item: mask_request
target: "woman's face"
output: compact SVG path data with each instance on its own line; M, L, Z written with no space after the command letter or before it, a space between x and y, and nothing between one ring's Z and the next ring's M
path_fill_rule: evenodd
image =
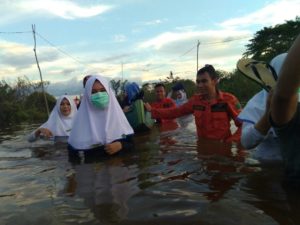
M176 99L181 99L182 97L182 95L180 91L176 91L175 96L176 94Z
M70 103L68 99L65 98L61 101L60 106L60 112L61 112L63 116L67 116L70 115L71 111L71 107Z
M105 92L106 90L104 86L97 80L96 80L93 85L92 88L92 94L94 94L98 92Z

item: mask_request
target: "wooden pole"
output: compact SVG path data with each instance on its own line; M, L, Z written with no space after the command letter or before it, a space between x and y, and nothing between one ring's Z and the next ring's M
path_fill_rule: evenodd
M49 110L48 103L44 88L44 84L41 71L38 60L36 52L36 37L35 30L35 26L33 23L32 28L33 35L34 41L34 48L33 50L35 54L35 57L36 61L40 76L42 90L44 97L45 104L46 106L46 110L49 118Z
M197 48L197 68L196 75L197 73L199 68L198 65L198 61L199 49L200 43L198 39Z
M123 73L123 63L122 61L121 68L122 80L122 84L124 80Z

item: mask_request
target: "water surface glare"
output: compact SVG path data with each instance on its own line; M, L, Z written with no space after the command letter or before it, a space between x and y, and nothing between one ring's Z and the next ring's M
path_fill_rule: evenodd
M179 128L173 126L155 127L151 132L135 135L136 150L106 159L100 159L93 163L73 162L69 161L66 144L55 144L50 141L39 141L32 144L26 141L26 136L35 126L23 126L13 129L8 129L0 131L0 225L46 225L93 224L97 225L122 224L132 225L137 224L184 224L251 225L300 224L299 190L292 189L282 184L282 165L274 162L261 165L249 157L249 154L237 145L197 139L193 119L179 121Z

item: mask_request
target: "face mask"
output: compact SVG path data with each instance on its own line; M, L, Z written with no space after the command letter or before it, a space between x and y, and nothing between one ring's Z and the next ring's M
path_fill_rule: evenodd
M107 92L98 92L91 95L91 101L94 106L100 109L103 109L107 107L109 102L109 97Z

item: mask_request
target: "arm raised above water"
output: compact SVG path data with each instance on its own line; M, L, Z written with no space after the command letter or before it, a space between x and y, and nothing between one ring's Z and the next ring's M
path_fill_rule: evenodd
M299 35L290 49L280 72L280 76L274 91L271 103L271 118L275 125L280 126L285 124L289 122L293 117L296 111L297 106L298 102L298 90L300 86L300 35Z

